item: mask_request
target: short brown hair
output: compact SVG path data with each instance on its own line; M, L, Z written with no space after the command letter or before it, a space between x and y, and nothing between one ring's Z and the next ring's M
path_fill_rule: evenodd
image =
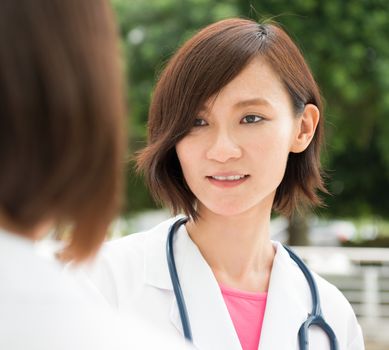
M31 229L46 220L61 224L71 224L72 229L68 252L73 257L80 260L94 252L102 243L111 220L117 213L121 199L125 143L123 131L125 113L117 35L112 12L107 0L3 0L0 6L0 210L11 223L21 231Z
M172 58L163 72L156 86L149 111L148 132L148 146L138 155L138 169L144 172L149 189L156 199L170 206L175 214L182 211L196 219L198 215L195 208L196 199L185 181L175 149L176 143L189 132L199 111L209 98L216 94L242 71L256 56L265 59L279 76L291 99L296 116L301 115L306 104L315 104L319 110L321 118L312 142L304 152L296 154L290 152L284 177L276 192L273 209L281 214L290 215L302 203L314 205L321 203L316 190L325 191L320 168L320 148L323 136L323 110L319 90L310 70L297 46L279 25L272 23L259 24L251 20L239 19L227 19L206 27L185 43Z

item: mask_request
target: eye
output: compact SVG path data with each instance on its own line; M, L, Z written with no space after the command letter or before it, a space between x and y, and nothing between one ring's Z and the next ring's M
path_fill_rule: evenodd
M194 122L194 127L204 126L208 125L206 121L205 120L200 118L196 118Z
M256 123L262 121L264 118L260 116L256 115L248 115L241 119L241 123L243 124L247 124Z

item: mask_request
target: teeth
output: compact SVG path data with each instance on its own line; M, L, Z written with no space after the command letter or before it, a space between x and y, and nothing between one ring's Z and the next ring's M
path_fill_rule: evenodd
M212 176L213 179L221 181L233 181L241 179L245 177L245 175L233 175L229 176Z

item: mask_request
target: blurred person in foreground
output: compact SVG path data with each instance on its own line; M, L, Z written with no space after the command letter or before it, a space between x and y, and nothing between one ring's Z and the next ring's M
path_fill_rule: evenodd
M81 290L62 274L60 264L38 256L34 249L34 243L59 224L71 228L70 237L62 257L80 262L93 256L104 239L108 225L119 211L123 187L123 169L126 146L124 130L125 112L118 40L111 10L107 0L4 0L0 3L0 273L0 349L8 350L111 349L180 349L186 347L181 340L166 337L140 320L132 318L122 319L106 306L88 300Z

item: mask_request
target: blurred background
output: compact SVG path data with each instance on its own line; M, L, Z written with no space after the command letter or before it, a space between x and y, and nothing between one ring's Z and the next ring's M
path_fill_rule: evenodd
M272 19L280 23L300 46L321 88L325 102L326 146L323 155L323 164L328 176L327 185L332 195L324 196L326 207L288 220L276 216L272 223L273 238L292 244L314 269L336 284L351 302L364 329L368 349L389 349L389 212L389 2L385 0L362 0L350 1L328 0L258 0L111 0L117 14L125 57L125 67L128 84L129 120L129 148L131 155L145 145L146 125L149 100L158 75L169 58L181 44L203 26L226 17L239 16L257 20ZM141 179L135 175L133 161L128 168L127 204L123 217L114 224L113 235L118 236L153 226L157 222L169 215L166 210L157 210Z

